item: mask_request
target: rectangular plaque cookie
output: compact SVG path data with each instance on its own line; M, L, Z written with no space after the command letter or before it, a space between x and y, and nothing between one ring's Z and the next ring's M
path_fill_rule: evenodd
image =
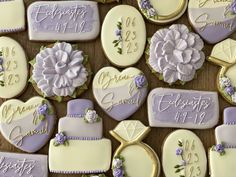
M151 91L148 97L148 113L149 123L151 127L176 127L181 128L200 129L204 129L211 128L217 124L219 117L219 107L218 94L215 92L198 91L190 90L168 89L164 88L156 88Z
M3 177L46 177L48 176L47 157L46 155L36 155L24 154L14 153L0 152L0 176Z
M40 1L33 3L29 6L27 14L29 29L29 39L39 41L55 41L59 40L74 41L79 41L90 40L95 39L98 35L100 31L100 24L98 7L97 2L87 1Z

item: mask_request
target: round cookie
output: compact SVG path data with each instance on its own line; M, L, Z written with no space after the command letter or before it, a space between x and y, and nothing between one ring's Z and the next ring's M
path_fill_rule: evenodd
M192 176L205 177L207 170L207 160L205 150L203 145L200 139L192 132L188 130L180 129L182 130L177 130L171 133L166 139L163 145L162 160L162 164L164 173L166 177L185 177Z
M142 0L137 0L139 7L139 8L144 16L151 22L158 24L164 24L172 22L178 19L183 15L187 8L188 2L187 0Z
M61 43L56 43L46 47L41 47L40 52L36 56L30 63L32 66L32 75L30 80L37 92L41 95L50 99L56 100L59 102L68 100L77 97L85 91L88 87L91 77L91 70L87 55L84 55L82 51L78 50L76 45L74 46L68 43L63 42Z
M213 0L200 0L202 1L194 0L189 0L188 11L189 20L191 24L197 33L206 41L211 44L216 43L223 40L236 31L236 25L235 21L236 17L236 1L234 0L221 0L217 1Z
M138 11L138 10L131 6L127 5L120 5L111 9L107 14L105 18L102 26L101 35L101 40L103 49L106 55L110 62L117 66L121 67L125 67L133 65L138 62L138 61L142 56L145 48L146 38L146 30L145 23L142 16Z
M2 98L6 99L15 97L21 94L27 85L28 73L28 65L26 55L23 49L18 42L8 37L0 37L0 98Z
M205 60L205 56L202 50L204 46L204 42L202 40L197 34L190 32L186 25L180 24L175 24L167 28L161 29L156 32L149 41L146 51L146 57L147 63L152 72L157 75L159 79L169 84L184 84L194 79L197 70L201 68Z

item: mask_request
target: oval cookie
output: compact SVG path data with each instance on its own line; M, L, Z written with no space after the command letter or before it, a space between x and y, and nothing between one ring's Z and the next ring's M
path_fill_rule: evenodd
M166 139L163 146L162 163L164 173L166 177L185 177L192 176L205 177L207 169L207 160L205 150L203 145L200 139L192 132L191 131L182 129L183 130L177 130L171 133Z
M0 37L0 98L12 98L17 96L21 94L27 85L28 73L28 67L26 55L23 49L18 42L8 37Z
M125 67L136 64L143 54L145 46L146 40L146 30L145 23L143 19L141 14L134 7L127 5L120 5L111 9L107 14L105 18L102 26L101 37L102 46L104 50L105 54L111 63L120 67Z

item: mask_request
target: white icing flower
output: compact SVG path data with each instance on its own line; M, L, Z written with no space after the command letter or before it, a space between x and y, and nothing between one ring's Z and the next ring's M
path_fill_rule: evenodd
M168 28L159 30L154 34L151 40L150 51L150 58L149 63L152 68L157 72L163 75L164 81L171 84L179 80L185 82L192 80L195 76L196 70L201 68L205 60L205 56L202 51L204 44L201 38L197 34L189 32L188 28L184 25L173 25Z
M89 123L94 123L98 122L99 118L99 117L95 110L88 110L85 115L85 120Z
M227 77L221 77L219 81L221 89L222 88L223 88L231 86L231 80Z
M147 10L147 15L150 17L152 17L156 15L157 14L155 9L153 8L151 8Z
M117 158L116 157L113 161L113 167L116 168L121 168L123 164L123 161L121 159Z
M36 62L34 66L33 73L32 77L45 96L72 96L76 88L83 85L87 81L88 73L86 69L83 64L84 58L81 51L73 50L71 44L63 42L64 43L57 43L51 48L47 48L42 50L36 57Z
M236 92L230 97L232 98L232 102L235 103L236 103Z

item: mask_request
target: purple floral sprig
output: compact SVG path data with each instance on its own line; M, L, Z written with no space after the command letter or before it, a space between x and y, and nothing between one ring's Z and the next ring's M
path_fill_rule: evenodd
M223 91L227 96L231 97L232 102L235 103L236 103L236 90L234 86L232 84L231 80L227 77L221 77L219 81L220 85L220 86Z
M214 151L218 152L221 156L224 155L225 155L225 148L223 143L222 143L212 146L211 150Z
M157 13L156 10L155 10L150 2L150 0L140 0L140 4L139 2L140 7L144 14L145 13L148 17L152 18L157 17Z
M183 154L184 153L183 144L181 140L178 140L178 149L177 147L175 154L176 152L176 155L181 157L181 164L178 164L174 166L175 170L175 173L178 173L185 169L185 168L188 164L188 162L184 159ZM182 175L180 175L180 177L184 176Z
M236 14L236 0L235 0L232 2L231 9L234 14Z
M122 19L120 19L117 23L117 29L115 31L115 35L117 39L112 42L114 45L114 47L117 47L117 52L120 54L122 54L123 51L122 50L123 41L122 34Z
M41 105L38 107L37 112L39 116L39 120L44 121L46 117L46 116L50 115L53 115L54 113L54 112L52 107L49 107L48 102L47 100L43 100Z
M146 77L142 74L139 75L134 78L136 88L140 89L146 86L147 86L147 82Z
M3 75L4 77L4 72L3 61L2 52L0 52L0 86L3 86L1 87L5 86L4 78Z
M124 163L125 161L124 157L120 156L116 156L113 160L112 170L113 174L113 177L128 177L125 171Z
M64 132L61 132L57 133L54 139L54 144L53 142L54 146L65 145L65 146L69 145L68 139Z

